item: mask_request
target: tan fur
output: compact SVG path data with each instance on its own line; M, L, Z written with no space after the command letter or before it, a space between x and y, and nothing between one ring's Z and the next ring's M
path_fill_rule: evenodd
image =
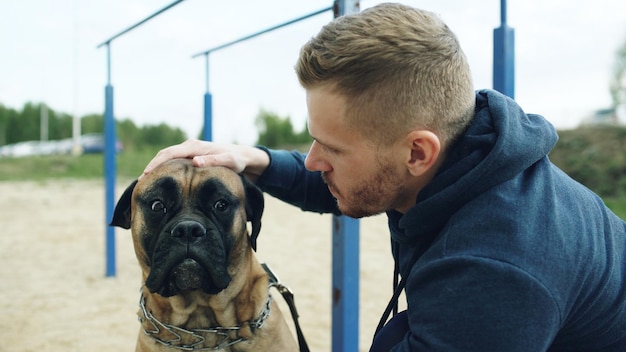
M232 280L226 288L214 295L197 290L166 298L158 294L153 294L143 285L142 292L146 300L146 308L159 321L178 326L185 329L194 329L218 326L227 327L243 325L237 336L246 339L220 351L298 351L298 347L276 303L272 301L270 314L261 329L252 329L244 323L256 319L265 307L268 295L268 278L253 252L248 240L248 232L246 227L245 194L241 179L233 172L224 168L195 168L187 162L178 160L163 165L138 181L133 192L131 204L131 228L136 255L142 271L143 284L150 273L149 261L142 245L142 235L144 231L143 211L137 207L137 195L142 193L157 180L165 175L172 177L185 186L183 197L193 193L200 183L208 178L218 178L227 186L228 190L239 198L242 205L237 213L230 233L235 239L229 258L228 271ZM144 319L137 341L136 351L180 351L163 345L144 333L144 329L152 329L151 324ZM218 340L209 334L207 338L208 346L213 346ZM163 331L163 339L172 338ZM237 333L230 333L234 339ZM140 309L139 315L141 319L143 315Z

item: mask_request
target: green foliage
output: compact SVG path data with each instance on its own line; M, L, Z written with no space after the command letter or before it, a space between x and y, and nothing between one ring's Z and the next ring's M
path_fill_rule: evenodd
M13 143L21 141L34 140L39 139L40 135L40 109L39 105L36 106L31 103L26 103L18 119L10 120L9 122L7 139L9 143Z
M291 147L306 144L310 144L312 140L307 131L306 126L299 132L295 132L293 126L289 117L283 118L273 113L261 109L256 118L255 123L259 133L257 144L263 145L270 148L287 147Z
M173 128L163 123L156 125L145 125L140 131L138 138L142 143L139 147L162 147L183 142L186 138L185 133L181 130L177 128Z
M21 111L17 111L0 105L0 145L11 144L23 141L34 140L38 140L41 135L41 126L42 104L35 104L30 102L25 104ZM48 119L48 133L49 139L62 139L71 137L72 119L70 115L57 113L51 109L47 109Z
M617 197L626 196L626 128L611 126L594 126L559 132L560 140L550 154L551 160L573 178L604 197Z
M15 180L43 180L53 178L66 178L77 179L104 178L104 163L103 154L85 154L77 157L68 155L39 156L19 158L0 158L0 181ZM144 148L140 151L125 151L118 154L116 159L117 177L132 179L139 176L145 167L160 148Z
M0 145L10 144L9 133L12 122L18 120L19 116L18 112L14 109L6 108L0 104Z
M182 130L178 128L173 128L163 123L155 125L137 126L129 119L118 120L116 122L116 130L118 138L123 144L125 149L135 149L139 150L159 148L180 143L187 138ZM39 140L41 133L41 105L28 102L20 112L0 105L0 146L24 141ZM48 107L48 140L58 140L72 137L72 116L62 113L58 113ZM104 125L104 118L102 114L89 114L81 118L81 134L98 133L103 133Z
M103 115L99 114L90 114L81 118L81 126L82 134L86 134L103 133L104 125L104 119Z

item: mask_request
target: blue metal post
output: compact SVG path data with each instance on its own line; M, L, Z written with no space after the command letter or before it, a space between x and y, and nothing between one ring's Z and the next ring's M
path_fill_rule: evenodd
M206 91L204 97L204 120L203 135L203 139L207 141L213 141L212 134L212 96L210 92L209 85L209 52L205 53L206 71Z
M203 139L207 141L213 141L212 134L212 95L207 91L204 96L204 122L203 135Z
M104 156L105 190L106 224L109 224L112 219L115 205L115 190L116 168L116 138L115 121L113 111L114 104L113 93L113 87L110 81L110 45L107 44L107 84L105 88L105 105L104 128L105 147ZM106 277L116 276L115 231L114 226L106 226Z
M357 352L359 348L359 220L343 216L333 216L332 251L332 352ZM360 2L353 0L334 0L334 17L358 13L360 10Z
M358 351L359 345L359 232L360 225L359 220L343 216L333 216L332 221L333 228L332 241L332 351L341 352Z
M494 29L494 42L493 85L494 89L514 99L514 84L515 80L514 73L515 60L514 55L515 48L514 41L515 43L514 29L507 26L507 4L506 0L501 0L501 24L499 28Z

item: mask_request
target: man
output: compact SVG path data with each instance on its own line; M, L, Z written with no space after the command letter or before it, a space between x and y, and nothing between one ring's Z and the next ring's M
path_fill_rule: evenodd
M395 340L382 330L371 350L414 351L626 351L626 225L604 205L600 198L555 167L546 156L558 140L555 130L542 116L527 114L512 100L490 89L474 92L469 66L453 32L434 14L397 4L381 4L355 15L340 17L322 28L321 32L303 47L295 70L307 94L308 128L314 140L307 154L243 146L191 141L161 150L146 168L145 173L168 158L193 157L195 166L224 165L246 175L267 192L306 211L341 213L356 218L387 212L394 256L402 280L398 289L405 289L409 309L391 322L405 330Z

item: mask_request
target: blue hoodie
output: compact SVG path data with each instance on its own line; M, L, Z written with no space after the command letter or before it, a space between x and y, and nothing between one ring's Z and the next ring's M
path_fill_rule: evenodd
M467 130L450 149L442 166L431 182L419 193L415 205L405 215L392 210L387 212L394 258L406 283L409 331L391 351L626 351L626 224L610 211L598 196L569 177L549 161L548 154L558 139L554 129L543 117L524 113L514 101L495 91L477 91L475 117ZM263 190L304 210L339 214L335 201L317 172L309 172L304 167L305 155L295 152L266 150L270 156L270 166L257 183Z

